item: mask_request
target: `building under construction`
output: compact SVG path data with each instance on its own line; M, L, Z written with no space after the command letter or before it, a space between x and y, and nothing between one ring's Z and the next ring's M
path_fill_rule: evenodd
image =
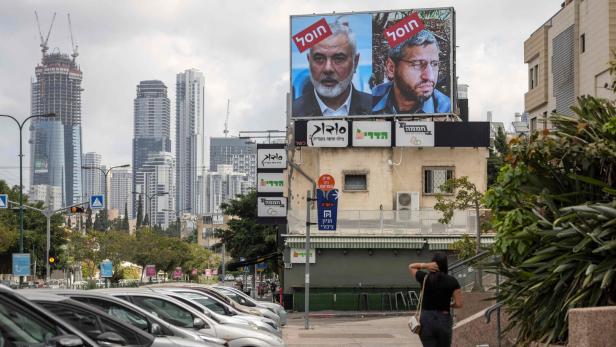
M81 164L82 152L81 113L82 72L76 62L77 48L73 43L73 52L70 56L60 52L57 48L48 53L47 43L53 24L53 20L46 38L41 33L42 62L35 67L35 77L31 82L31 115L37 115L53 113L57 116L53 118L33 118L30 136L31 151L30 162L32 187L42 185L60 187L62 194L62 205L66 205L80 202L82 195Z

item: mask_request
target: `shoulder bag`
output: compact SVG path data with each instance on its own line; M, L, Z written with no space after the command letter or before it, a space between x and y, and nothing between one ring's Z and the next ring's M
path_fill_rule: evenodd
M421 308L423 300L424 293L426 280L429 275L430 274L426 274L424 278L417 308L415 315L411 316L409 320L408 325L412 333L416 334L420 334L421 328L420 320L421 314Z

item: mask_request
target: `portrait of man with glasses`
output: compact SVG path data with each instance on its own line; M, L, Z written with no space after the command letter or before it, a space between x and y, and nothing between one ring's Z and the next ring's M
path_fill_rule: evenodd
M387 79L384 83L377 85L372 89L373 101L372 114L435 114L452 112L450 97L436 89L441 63L439 59L440 49L436 38L433 32L425 29L393 48L389 48L384 70Z

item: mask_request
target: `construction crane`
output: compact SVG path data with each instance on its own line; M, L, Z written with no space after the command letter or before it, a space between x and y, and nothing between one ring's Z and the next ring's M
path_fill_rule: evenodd
M73 53L71 55L73 59L73 62L75 62L76 58L79 54L78 53L78 45L75 45L74 42L73 38L72 25L70 15L70 13L67 13L68 19L69 28L71 40L71 44Z
M230 114L229 108L230 110L230 99L228 99L226 115L226 119L225 120L223 133L224 133L225 138L227 137L229 132L228 128L229 112Z
M37 12L35 11L36 20L41 42L40 46L43 56L45 56L45 55L48 50L48 45L47 45L52 28L55 20L56 15L55 11L50 25L49 30L45 38L43 38L43 35L41 30L39 18Z

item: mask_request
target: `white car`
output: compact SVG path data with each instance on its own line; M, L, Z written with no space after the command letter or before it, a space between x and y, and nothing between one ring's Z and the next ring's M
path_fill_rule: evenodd
M281 305L275 303L255 300L241 291L237 289L232 287L222 286L214 286L213 288L220 291L228 293L233 293L242 298L245 302L240 302L241 304L250 303L258 307L262 307L267 309L279 316L279 321L282 326L286 325L287 321L287 313Z

